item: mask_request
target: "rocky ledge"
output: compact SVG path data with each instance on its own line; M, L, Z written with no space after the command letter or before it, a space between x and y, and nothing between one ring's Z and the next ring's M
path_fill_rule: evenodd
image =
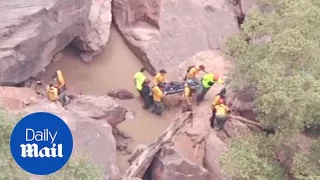
M16 84L35 76L39 72L43 71L45 67L49 65L53 56L64 48L73 41L76 46L85 51L96 52L106 46L109 37L111 22L111 0L79 0L75 1L43 0L24 1L18 0L14 1L8 0L2 0L0 3L0 85L12 84Z
M151 180L209 180L211 176L209 172L205 169L203 167L196 165L198 164L193 163L182 155L181 154L176 148L168 146L164 146L161 150L155 157L153 161L151 167L150 165Z
M116 23L124 38L135 54L140 58L151 73L155 73L156 69L166 68L176 66L198 52L208 49L214 49L221 48L226 37L238 32L238 26L235 13L228 7L227 1L211 0L204 1L202 0L187 0L183 1L163 0L151 0L147 1L141 0L114 0L112 12Z
M114 180L121 178L121 175L118 166L116 150L117 143L112 130L116 125L126 120L127 109L121 106L112 98L108 96L102 96L80 95L71 100L70 104L63 108L60 103L52 102L46 99L37 98L38 95L31 89L26 88L4 87L0 87L0 103L2 107L14 113L50 112L62 118L68 125L72 132L74 140L74 153L88 153L89 157L97 164L102 164L105 168L106 179ZM20 104L13 104L18 101Z

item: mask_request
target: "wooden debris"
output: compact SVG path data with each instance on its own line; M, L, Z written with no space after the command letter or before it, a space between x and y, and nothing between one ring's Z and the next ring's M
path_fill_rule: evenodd
M190 123L192 118L192 113L190 112L185 112L175 119L172 123L153 143L149 144L137 158L133 161L131 165L126 172L123 178L124 179L128 179L136 177L141 178L142 178L148 168L152 162L154 158L154 157L162 147L170 141L172 137L188 123Z
M146 146L144 145L138 145L134 151L133 152L131 156L128 160L128 161L130 164L131 165L134 160L146 149Z
M237 120L247 124L254 125L260 128L262 128L262 125L258 122L244 118L244 117L232 115L230 115L227 117L231 120Z

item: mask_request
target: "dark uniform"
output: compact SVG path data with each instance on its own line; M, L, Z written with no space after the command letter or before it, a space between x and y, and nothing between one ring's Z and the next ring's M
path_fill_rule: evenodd
M152 96L151 89L147 83L144 83L143 88L142 86L141 94L144 100L144 104L143 108L145 109L149 109L152 105L153 104L153 100Z

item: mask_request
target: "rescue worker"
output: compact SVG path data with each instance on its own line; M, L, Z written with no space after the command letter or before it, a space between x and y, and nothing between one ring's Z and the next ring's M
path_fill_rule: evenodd
M53 85L54 84L49 84L47 87L47 95L49 100L54 101L60 101L63 107L64 106L66 105L66 97L65 93L60 91L58 87Z
M218 131L224 128L224 125L227 120L228 116L227 116L230 112L229 108L225 105L225 103L224 99L220 99L219 102L219 104L214 107L215 109L215 116L214 125L213 123L214 128ZM212 128L212 125L211 126Z
M135 81L134 82L137 90L141 98L142 97L143 97L141 93L143 86L143 84L146 79L146 77L144 73L145 69L146 68L141 68L141 70L139 72L135 73L134 77Z
M203 65L199 65L201 66L189 66L187 72L187 73L184 79L185 81L189 79L193 80L196 82L194 83L199 83L198 79L196 77L197 74L201 71L205 72L205 66Z
M148 79L147 79L143 82L143 86L141 92L142 96L144 100L144 104L143 108L146 109L150 109L148 108L152 107L153 101L152 96L151 89L149 85L150 84L150 80Z
M162 69L156 74L156 75L153 80L154 85L162 87L165 87L167 83L167 79L166 77L167 73L166 70Z
M190 86L190 82L188 83L187 81L185 84L183 97L182 106L182 113L186 112L187 111L192 111L192 91Z
M153 102L153 104L151 110L152 113L156 113L157 115L161 115L164 109L163 102L163 97L166 95L165 92L162 91L165 89L158 87L160 86L154 85L152 88Z
M226 103L226 88L224 87L220 92L220 93L216 95L212 104L212 106L215 106L219 104L219 100L222 99L224 99Z
M222 84L224 83L222 79L218 76L220 75L216 73L206 73L201 80L201 82L200 86L198 90L197 97L197 103L199 104L203 99L209 90L216 82L220 84Z
M57 86L60 92L61 91L65 91L66 89L66 83L63 75L61 70L57 70L53 77L54 81L54 85L58 85Z
M213 102L211 106L212 106L212 117L211 115L210 120L212 128L213 128L213 124L214 125L213 123L215 118L215 112L216 114L215 107L215 106L220 104L220 100L222 99L225 103L226 101L226 88L223 88L220 92L220 93L216 95Z

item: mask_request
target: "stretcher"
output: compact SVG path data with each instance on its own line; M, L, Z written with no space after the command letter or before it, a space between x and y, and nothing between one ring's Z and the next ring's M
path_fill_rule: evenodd
M169 83L164 85L164 92L167 94L165 95L177 94L182 93L184 90L184 83L186 82L171 82ZM195 90L199 88L200 86L200 84L196 83L194 83L191 87L192 90Z

